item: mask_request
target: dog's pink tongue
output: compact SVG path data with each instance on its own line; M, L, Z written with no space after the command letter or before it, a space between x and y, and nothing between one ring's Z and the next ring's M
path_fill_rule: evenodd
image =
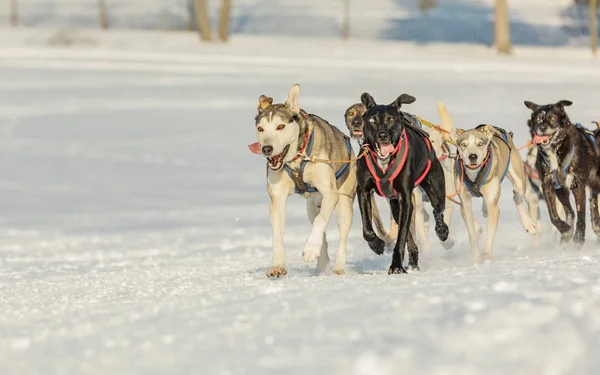
M261 154L261 146L259 142L255 142L255 143L248 145L249 150L255 154Z
M391 143L386 145L380 146L380 148L381 152L384 157L389 155L394 151L394 147Z
M534 144L538 144L543 142L547 140L550 136L548 135L540 135L542 136L535 134L532 141Z

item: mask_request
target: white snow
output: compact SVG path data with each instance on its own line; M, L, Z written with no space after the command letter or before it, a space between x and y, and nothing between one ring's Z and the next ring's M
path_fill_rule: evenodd
M52 32L32 30L0 34L0 208L0 374L317 374L596 374L600 372L600 253L591 229L582 251L561 250L550 230L545 208L543 246L536 250L519 222L508 181L503 184L500 224L493 264L472 265L465 227L456 209L451 230L458 242L453 250L445 252L430 232L431 252L421 255L421 271L399 276L386 275L391 255L375 256L362 239L358 207L349 240L347 276L313 276L314 266L303 263L300 250L309 232L303 199L293 195L288 204L285 240L288 276L273 281L264 276L272 258L264 159L248 152L246 145L254 141L253 121L258 96L265 93L281 103L294 83L301 83L300 106L343 128L343 111L367 90L379 102L390 102L404 91L418 98L409 110L436 123L435 101L443 99L458 126L471 127L487 121L515 132L517 146L527 142L526 120L529 113L521 101L549 102L568 98L575 103L568 111L573 119L587 125L599 118L600 66L584 49L518 48L512 58L497 57L490 49L473 46L430 46L357 40L343 44L331 39L315 40L238 37L228 46L197 44L195 35L81 32L80 36L95 42L65 49L47 44ZM337 230L334 222L329 227L330 255L335 253Z

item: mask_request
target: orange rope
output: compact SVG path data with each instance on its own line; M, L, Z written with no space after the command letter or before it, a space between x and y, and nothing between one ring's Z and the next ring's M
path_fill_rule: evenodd
M358 157L348 160L321 159L313 157L308 157L310 158L306 159L312 162L323 162L328 163L326 162L337 163L350 163L358 160L362 158L368 154L369 150L365 147L363 151Z
M532 140L529 141L524 145L518 149L520 151L524 149L529 146L534 144Z
M456 204L461 205L461 203L453 199L453 198L459 194L462 189L464 178L464 168L461 162L461 177L460 184L457 190L454 194L450 195L446 195L447 200L448 199Z

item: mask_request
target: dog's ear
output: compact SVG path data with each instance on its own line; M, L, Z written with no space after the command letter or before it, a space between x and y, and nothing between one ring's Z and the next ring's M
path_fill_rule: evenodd
M464 129L456 128L455 128L451 130L449 134L449 139L454 143L456 143L460 135L466 131Z
M486 125L479 127L478 131L479 130L491 138L495 133L495 130L493 126L489 125L486 124Z
M598 121L592 121L592 123L596 125L599 130L600 130L600 122Z
M524 101L525 106L528 108L533 111L537 110L540 106L539 105L534 103L530 101Z
M367 109L375 106L376 104L376 103L372 96L366 92L361 95L361 103L365 105Z
M571 106L573 103L571 101L567 100L561 100L554 105L561 108L564 108L566 106Z
M399 111L402 106L402 104L411 104L415 102L416 98L410 95L406 94L401 94L395 101L390 104L392 106L396 107L397 111L398 109Z
M299 84L295 84L291 89L289 92L288 97L285 103L286 107L291 110L293 114L298 114L300 113L300 109L298 105L298 98L300 90L300 86Z
M267 108L272 104L273 100L273 99L264 95L261 95L258 100L258 103L257 108L259 113L266 109Z

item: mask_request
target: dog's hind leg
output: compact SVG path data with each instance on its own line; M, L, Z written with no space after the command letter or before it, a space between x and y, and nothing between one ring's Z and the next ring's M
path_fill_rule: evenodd
M421 247L422 251L426 252L429 250L428 237L428 226L429 216L424 209L423 199L423 195L420 189L418 187L413 190L413 194L414 214L414 219L413 224L416 230L416 239Z
M328 248L326 234L324 231L322 239L322 243L319 257L317 261L317 268L316 270L318 274L325 272L329 263ZM307 199L307 211L309 220L312 225L316 217L320 213L321 198L318 194L314 194Z
M339 246L336 254L334 270L332 271L336 274L341 275L345 274L345 268L347 253L346 245L348 236L352 225L353 205L354 198L346 195L340 195L338 203L336 207L336 214L338 221L338 226L340 235L339 242Z
M396 274L407 273L403 266L404 260L404 255L409 234L410 224L413 214L412 194L406 188L397 192L399 198L390 200L390 206L396 217L399 224L398 238L393 251L392 262L388 271L388 274Z
M581 248L585 241L586 219L586 190L585 186L577 186L572 189L575 199L576 206L577 212L577 218L576 227L573 239L574 245L576 249Z
M520 220L524 229L531 235L536 235L536 222L533 220L525 206L523 199L526 193L526 184L527 182L525 174L524 164L520 155L516 149L511 149L510 162L507 175L513 187L513 200L519 213Z
M419 258L419 252L416 240L416 235L414 215L414 209L413 212L413 217L412 217L409 229L408 236L407 246L409 255L409 262L408 264L410 268L415 270L419 270L418 262Z

